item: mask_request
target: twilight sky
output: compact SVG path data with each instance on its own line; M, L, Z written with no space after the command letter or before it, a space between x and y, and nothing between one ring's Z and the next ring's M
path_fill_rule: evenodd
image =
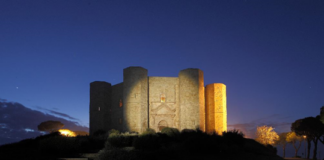
M228 118L229 128L239 128L251 136L255 131L255 127L265 124L274 126L277 132L289 131L291 122L301 118L318 115L324 102L324 1L278 0L267 1L237 0L222 1L218 0L170 0L160 1L142 0L136 1L128 0L34 0L30 1L20 0L1 0L0 5L0 97L3 109L13 102L19 103L24 107L35 112L41 112L45 115L62 117L79 125L89 127L89 83L93 81L105 81L115 84L122 82L122 70L129 66L141 66L147 69L149 76L161 76L176 77L180 70L188 68L200 68L204 73L205 85L212 83L223 83L227 86ZM5 116L1 116L0 123L1 128L9 127Z

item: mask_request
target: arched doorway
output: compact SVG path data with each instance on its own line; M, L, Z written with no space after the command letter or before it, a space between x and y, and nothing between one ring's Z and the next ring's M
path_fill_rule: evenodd
M168 127L168 125L166 121L164 120L163 120L159 122L158 125L158 129L160 132L163 128Z

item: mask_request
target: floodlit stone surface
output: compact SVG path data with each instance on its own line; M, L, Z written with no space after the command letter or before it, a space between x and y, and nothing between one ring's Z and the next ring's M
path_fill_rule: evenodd
M203 131L215 130L226 131L227 127L226 106L226 86L223 84L215 84L207 85L210 89L204 88L204 82L203 71L197 69L191 68L180 71L178 77L148 77L148 72L145 68L139 67L129 67L124 69L124 74L123 82L112 86L108 83L104 82L93 82L90 86L90 134L92 134L97 130L101 129L107 131L111 129L116 129L123 132L128 131L132 131L141 133L149 127L157 131L161 131L165 127L179 128L179 130L188 129L194 129L198 128ZM214 126L213 129L208 130L208 126ZM218 110L215 106L222 106ZM212 119L208 115L213 117Z
M206 86L206 114L206 129L207 133L211 133L216 132L220 135L223 131L227 131L227 115L226 94L226 87L224 84L220 83L213 83L215 84L210 84Z
M179 128L179 121L180 123L179 114L179 77L149 77L149 127L157 131L161 131L165 127Z

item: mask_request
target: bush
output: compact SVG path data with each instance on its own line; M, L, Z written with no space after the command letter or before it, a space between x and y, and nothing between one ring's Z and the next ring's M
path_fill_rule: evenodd
M104 150L100 151L98 156L98 160L137 160L142 159L138 156L137 152L132 151L128 151L120 149L116 149L112 150Z
M112 129L108 131L109 136L112 135L120 134L120 131L113 129Z
M166 127L162 129L161 132L162 133L163 133L169 136L170 137L176 138L177 137L181 134L180 133L178 129L174 128L173 128Z
M124 134L110 134L110 135L107 140L106 144L106 148L108 148L108 149L112 147L113 148L119 148L128 147L132 146L134 140L137 136L138 135Z
M156 133L157 132L153 129L149 128L147 128L146 131L145 131L140 135L155 135Z
M196 130L189 129L185 129L181 131L180 134L180 138L183 142L184 141L189 138L189 140L192 136L193 137L197 135L196 132Z
M104 130L100 129L96 131L93 133L93 136L101 136L106 134L107 132Z
M140 135L139 137L135 139L133 145L136 148L134 149L147 150L152 150L159 149L161 146L159 142L159 136L156 134L143 134L145 135Z
M96 131L95 131L92 136L92 137L100 139L104 141L106 141L108 137L108 132L104 130L100 129Z
M245 142L244 138L244 134L240 131L235 129L227 132L223 132L222 137L223 135L224 140L230 145L237 145L241 147L243 146Z
M72 157L76 155L79 151L80 146L76 143L76 139L71 137L65 137L61 136L59 137L53 137L45 139L40 140L39 145L39 149L40 153L48 155L66 157Z

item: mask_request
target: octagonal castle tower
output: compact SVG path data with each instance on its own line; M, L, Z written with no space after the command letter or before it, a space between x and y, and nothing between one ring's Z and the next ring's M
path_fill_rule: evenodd
M226 91L226 86L220 83L216 83L207 85L205 90L204 84L203 71L191 68L180 71L178 77L149 77L147 69L140 67L129 67L124 69L123 82L115 85L105 82L97 81L90 83L90 136L99 131L108 131L112 129L116 129L123 132L129 131L143 133L147 128L151 128L157 131L161 131L165 127L169 127L176 128L180 130L187 129L194 129L198 128L209 133L215 132L220 133L227 130Z

